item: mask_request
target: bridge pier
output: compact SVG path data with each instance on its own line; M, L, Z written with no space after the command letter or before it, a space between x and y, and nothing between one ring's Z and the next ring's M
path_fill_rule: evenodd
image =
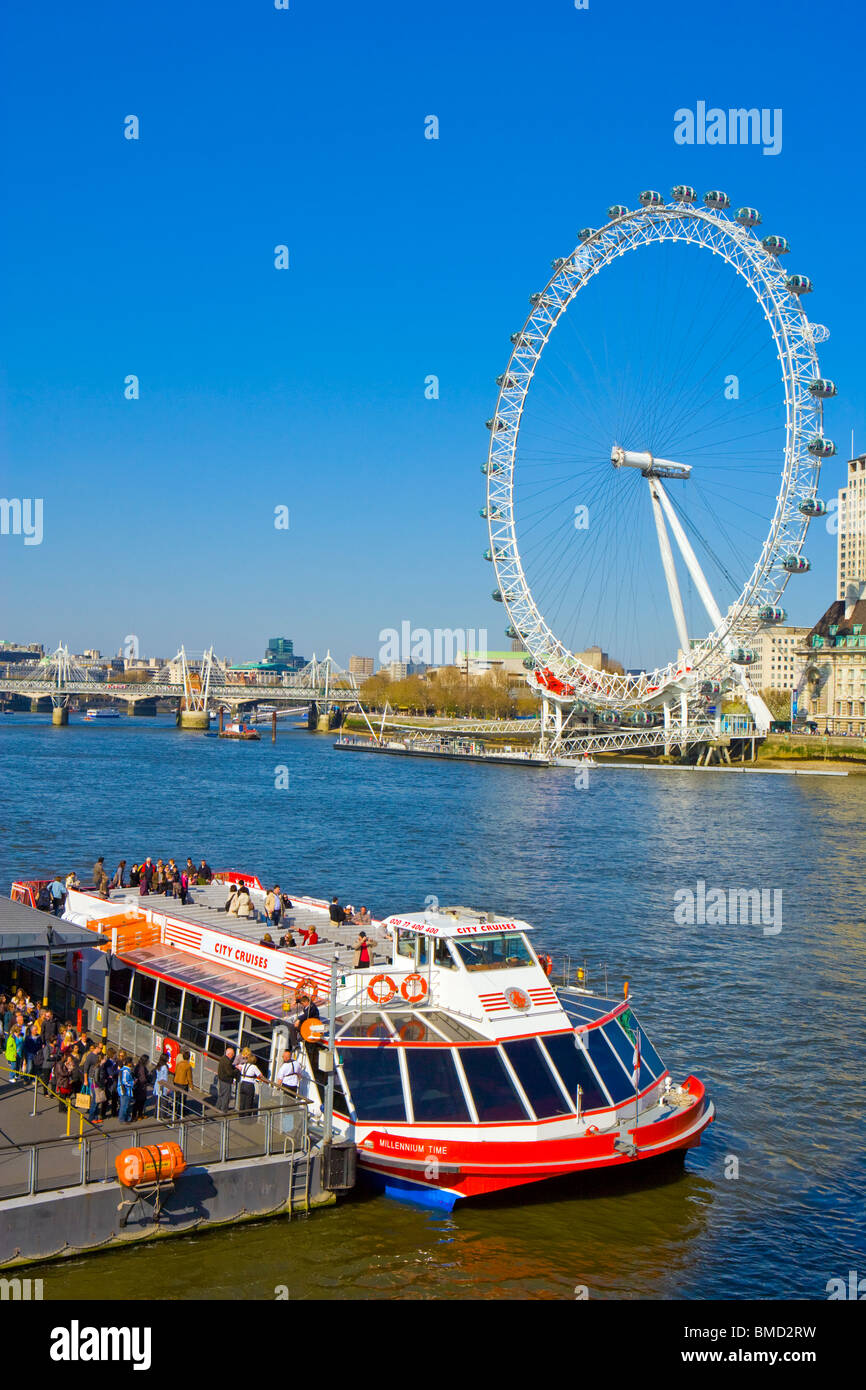
M157 712L157 701L155 697L136 700L130 700L126 702L126 714L129 716L155 716Z
M68 725L69 721L69 709L67 704L54 705L52 709L52 724L55 726L61 726Z
M196 731L208 730L210 726L209 714L206 709L187 709L183 707L183 701L179 699L176 717L176 723L178 728Z

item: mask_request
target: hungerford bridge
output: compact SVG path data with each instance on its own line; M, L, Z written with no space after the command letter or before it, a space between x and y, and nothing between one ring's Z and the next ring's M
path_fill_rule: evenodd
M667 752L703 745L706 751L700 757L727 756L718 720L696 720L651 728L596 728L583 723L571 729L567 718L556 735L545 734L546 719L448 719L412 724L387 707L376 732L369 723L354 676L340 668L329 653L322 662L315 658L297 672L287 673L279 683L232 682L232 673L219 663L211 648L200 661L192 661L183 649L147 681L132 683L98 680L74 662L64 645L39 661L19 665L14 676L0 674L0 693L29 700L32 712L51 707L55 724L67 724L71 696L84 696L90 704L98 699L124 703L128 714L155 713L157 699L176 700L178 726L195 729L209 728L211 710L227 707L235 718L242 709L266 701L271 706L309 708L311 727L332 728L336 709L344 713L356 707L379 738L386 727L401 734L411 732L421 737L446 733L497 738L536 737L553 756L569 759L595 753L632 752L662 747ZM744 727L738 737L749 741L759 737L756 730Z
M274 706L310 708L312 716L327 719L329 710L359 703L356 679L341 669L329 654L322 660L313 659L297 672L290 673L278 684L240 682L217 660L211 647L199 662L189 659L183 646L174 658L145 681L135 683L97 679L73 660L67 647L61 644L54 652L39 661L16 666L14 675L0 675L0 693L29 700L32 713L51 706L54 724L67 724L71 696L83 696L90 704L102 699L124 703L128 714L155 713L157 699L177 700L178 725L188 728L208 728L210 711L224 706L235 716L242 708L265 701Z

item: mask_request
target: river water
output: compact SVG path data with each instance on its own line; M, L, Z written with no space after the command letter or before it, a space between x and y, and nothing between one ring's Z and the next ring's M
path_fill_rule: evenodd
M627 978L643 1025L677 1080L693 1072L707 1082L718 1117L680 1171L632 1179L603 1175L441 1215L365 1195L306 1217L262 1223L41 1268L46 1297L225 1298L352 1298L573 1298L584 1288L590 1298L826 1298L827 1281L864 1266L863 1058L866 897L862 872L866 779L615 769L592 771L584 788L568 770L448 764L334 752L332 737L280 728L276 743L240 744L180 731L161 717L53 728L44 716L6 715L0 717L3 784L0 884L5 894L13 878L89 869L100 852L111 870L119 857L191 857L254 872L288 890L368 904L376 915L421 908L428 896L527 918L537 928L537 944L587 962L592 982L618 994ZM677 912L701 880L710 888L764 890L766 923L677 924Z

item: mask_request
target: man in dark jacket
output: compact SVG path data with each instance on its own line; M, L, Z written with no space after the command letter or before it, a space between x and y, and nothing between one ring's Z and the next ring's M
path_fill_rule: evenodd
M51 1009L46 1009L42 1017L42 1035L44 1043L50 1048L58 1032L58 1025Z
M98 887L104 870L104 856L99 856L93 867L92 874L92 882L94 886Z
M230 1107L233 1083L240 1078L240 1070L234 1065L235 1049L229 1045L219 1061L217 1071L217 1108L226 1113Z

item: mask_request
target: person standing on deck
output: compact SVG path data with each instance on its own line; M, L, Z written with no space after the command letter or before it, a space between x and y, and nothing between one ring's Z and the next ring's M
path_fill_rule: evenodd
M65 891L63 885L56 874L49 886L49 892L52 902L52 911L55 916L60 916L62 912L65 895Z
M371 965L369 945L369 941L367 935L364 931L360 931L353 945L353 949L355 953L354 965L355 969L366 969Z
M125 1051L121 1051L118 1056L119 1069L118 1080L119 1109L118 1116L119 1122L125 1123L131 1120L131 1112L134 1090L134 1076L129 1057Z
M190 1050L186 1049L182 1053L175 1063L174 1082L175 1091L180 1093L180 1117L183 1118L184 1112L184 1099L189 1093L193 1075L193 1067Z
M342 925L346 919L346 915L345 911L339 904L338 896L333 896L329 911L330 920L337 925Z
M153 1077L153 1071L148 1067L149 1059L148 1054L142 1054L133 1069L133 1093L132 1120L143 1118L147 1102L148 1087Z
M217 1108L225 1113L229 1110L231 1101L232 1088L235 1081L240 1079L240 1072L234 1062L235 1054L235 1048L230 1046L226 1048L224 1056L220 1058L217 1069Z
M202 859L196 874L196 882L200 884L210 884L213 878L213 873L206 861Z
M101 877L104 870L104 856L100 855L94 865L92 872L92 884L98 888Z
M257 1107L258 1099L258 1088L260 1084L265 1082L265 1077L257 1065L251 1049L247 1047L242 1050L241 1057L238 1110L241 1115L252 1118Z
M126 863L125 859L121 859L111 880L110 887L114 889L122 888L126 886L124 881L125 875Z

